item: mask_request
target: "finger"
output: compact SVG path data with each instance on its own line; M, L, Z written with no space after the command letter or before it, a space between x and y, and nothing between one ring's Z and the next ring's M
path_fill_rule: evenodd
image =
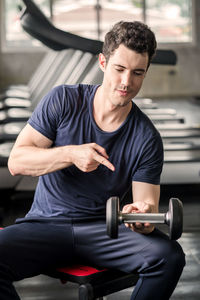
M101 146L97 144L94 144L94 149L104 157L107 159L109 158L108 154L107 154L105 149Z
M132 213L133 211L133 210L132 206L128 204L129 205L125 205L122 210L123 213Z
M136 222L134 226L136 227L134 228L141 229L143 226L143 224L138 222Z
M151 233L154 229L155 228L152 224L148 224L151 226L145 227L143 224L143 227L139 228L134 227L135 229L135 231L139 232L137 233L142 233L146 234Z
M100 163L101 164L105 166L112 171L115 171L115 167L114 166L111 162L101 155L96 152L95 151L94 158L94 159Z
M134 224L128 223L124 223L125 227L130 228L128 229L134 230Z
M133 231L135 230L134 224L129 224L129 228Z
M130 205L125 205L122 210L122 213L127 213L131 212L132 208L131 209Z

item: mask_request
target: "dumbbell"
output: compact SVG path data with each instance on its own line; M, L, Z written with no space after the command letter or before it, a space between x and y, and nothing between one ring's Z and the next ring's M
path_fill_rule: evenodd
M169 225L169 238L172 240L176 240L180 238L182 234L183 226L183 207L182 203L179 199L175 198L171 198L169 202L169 208L168 212L164 213L121 213L119 206L119 197L112 197L107 200L106 209L106 215L107 233L109 237L114 238L118 238L118 225L124 223L133 223L138 222L142 223L165 224Z

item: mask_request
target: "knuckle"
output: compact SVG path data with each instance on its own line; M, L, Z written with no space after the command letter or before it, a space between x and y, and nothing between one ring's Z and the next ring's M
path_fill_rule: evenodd
M96 143L93 142L92 144L91 142L91 146L94 147L96 146Z
M84 172L88 172L89 169L88 166L84 166L86 167L83 167L82 171Z
M102 158L101 160L101 164L106 164L107 160L106 162L106 159Z

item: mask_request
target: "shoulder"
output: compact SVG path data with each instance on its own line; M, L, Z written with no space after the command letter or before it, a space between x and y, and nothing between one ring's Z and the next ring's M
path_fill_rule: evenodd
M97 86L95 85L82 84L78 84L76 85L66 85L58 86L57 89L62 91L65 95L79 95L90 94L94 92L96 90Z
M141 134L143 136L148 140L152 138L152 137L156 138L160 140L161 139L159 131L157 129L153 123L147 115L134 103L133 102L134 116L134 125L136 126L137 130L137 132Z
M84 99L87 99L89 95L90 95L95 91L96 87L97 86L82 84L79 84L75 85L60 85L55 87L47 93L47 95L42 99L41 104L42 105L53 107L56 111L63 110L67 110L71 107L73 107L77 104L84 101Z
M93 85L82 84L72 85L63 85L65 84L57 86L50 90L46 96L50 97L54 96L53 97L57 96L62 97L60 98L67 97L88 94L93 93L97 86Z

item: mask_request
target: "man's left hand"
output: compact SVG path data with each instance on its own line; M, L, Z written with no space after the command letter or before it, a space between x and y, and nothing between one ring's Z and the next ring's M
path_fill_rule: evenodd
M151 213L155 212L153 206L147 203L138 201L130 204L125 205L122 210L122 213ZM135 223L125 223L125 226L128 227L133 231L144 234L148 234L152 232L154 229L154 225L147 222L145 223L141 223L137 222Z

